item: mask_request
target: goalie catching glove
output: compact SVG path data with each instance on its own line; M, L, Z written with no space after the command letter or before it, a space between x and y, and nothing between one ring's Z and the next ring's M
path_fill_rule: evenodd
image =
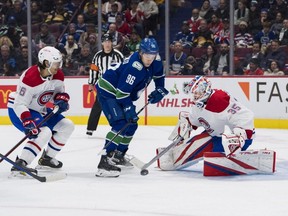
M157 87L148 97L148 99L149 103L153 104L157 103L163 99L163 97L169 93L168 90L167 90L163 87Z
M179 119L177 124L171 134L168 138L169 140L173 141L177 139L180 135L183 139L185 139L189 138L191 130L192 130L192 126L189 119L189 112L181 111L179 114Z
M68 110L69 109L69 105L68 100L69 102L70 98L69 94L65 93L57 93L54 97L54 106L58 106L59 108L57 112L59 114Z

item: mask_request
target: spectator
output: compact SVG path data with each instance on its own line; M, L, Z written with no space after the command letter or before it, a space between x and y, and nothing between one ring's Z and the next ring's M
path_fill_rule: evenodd
M92 61L93 55L94 54L90 53L90 48L89 44L85 44L81 49L80 53L78 55L77 54L73 60L73 65L74 69L78 69L78 73L74 75L83 75L88 76L89 74L90 64Z
M22 9L22 2L18 0L15 0L13 6L11 10L10 9L6 15L7 22L10 17L14 17L18 26L26 25L27 23L27 15L26 11Z
M78 14L77 18L76 27L76 32L81 35L83 33L87 31L86 27L85 18L84 20L84 15L82 14Z
M112 39L113 47L113 48L119 50L121 53L124 46L124 39L121 33L116 30L116 24L113 23L109 25L109 30L106 32L108 33L112 36L113 40Z
M251 59L254 58L256 58L260 61L258 62L263 62L264 60L264 55L261 48L262 47L260 42L254 42L252 48L252 52L248 52L244 58L243 58L238 66L235 70L235 74L242 75L246 69L249 69L249 64ZM260 64L261 66L261 63Z
M281 0L276 0L274 4L272 5L271 6L269 12L271 17L276 17L276 15L279 11L282 15L283 13L283 17L287 17L288 14L287 13L288 8L287 7L287 3L285 1Z
M272 31L270 30L271 24L268 22L264 22L263 25L263 29L254 36L254 41L258 41L259 42L263 45L265 46L265 45L267 46L272 40L276 39L276 34Z
M215 13L213 13L211 17L211 21L208 25L209 30L212 31L213 35L215 34L224 28L222 21L219 19Z
M213 34L208 28L207 21L204 19L203 18L200 22L199 31L196 32L195 35L194 39L193 44L195 47L207 47L209 45L213 45L214 43L213 38Z
M72 16L71 12L64 8L64 4L62 0L57 0L55 4L55 8L48 14L46 20L44 21L50 24L57 23L62 25L62 27L63 27L68 24Z
M275 33L278 39L280 34L282 27L283 29L283 16L279 11L276 15L276 18L273 23L270 30L275 32Z
M229 48L227 44L226 43L222 43L221 45L220 43L220 52L216 54L215 59L216 64L215 62L216 67L215 68L211 68L211 71L214 71L214 75L228 75L229 73Z
M54 46L56 44L56 40L55 36L51 33L49 32L49 28L48 24L44 22L40 26L40 31L35 36L35 43L39 49L40 49L46 46Z
M239 25L239 29L234 38L234 42L236 46L236 47L241 48L246 47L251 47L253 43L253 39L252 35L248 32L248 26L247 22L243 21L241 21Z
M96 33L91 33L88 38L88 42L90 47L90 53L94 54L93 55L97 52L98 52L97 36Z
M228 19L228 21L230 17L229 8L227 4L227 1L225 0L220 0L219 3L219 5L215 12L217 16L218 17L223 21L224 19Z
M70 23L66 33L64 34L60 40L60 44L65 45L67 40L68 35L73 35L75 42L78 43L80 38L80 34L76 32L76 25L74 23Z
M218 7L220 1L218 0L210 0L210 4L213 10L216 11Z
M82 15L84 15L84 19L85 23L89 24L91 23L97 26L98 24L98 15L97 10L94 5L93 3L88 3L88 10Z
M88 10L88 6L89 4L93 4L95 9L98 10L98 0L89 0L84 6L83 13L86 13ZM101 6L102 8L102 5Z
M9 17L7 24L8 25L2 25L0 28L0 37L5 36L9 37L12 42L14 46L14 48L19 48L20 46L19 42L20 38L25 34L19 26L18 27L15 19L12 15L12 17Z
M86 26L86 32L82 33L79 40L79 43L78 43L80 47L82 47L87 43L89 43L89 35L93 33L96 33L96 29L94 24L92 23L87 23Z
M190 31L188 22L186 21L185 20L182 24L181 31L180 31L177 33L173 42L171 45L172 49L173 47L173 46L176 41L180 41L182 44L183 48L191 48L193 44L194 36L193 32Z
M204 18L200 17L199 13L199 9L195 8L192 11L192 15L190 19L187 21L189 25L190 30L191 30L195 35L196 31L197 33L200 25L200 21Z
M130 55L136 51L138 51L140 47L141 38L138 34L136 30L133 30L131 34L131 36L129 40L126 44L127 52L123 52L123 55L126 56Z
M225 43L229 45L230 43L230 24L229 20L225 18L222 22L223 22L223 29L215 33L213 37L214 37L214 43L217 44Z
M102 9L102 14L105 15L112 10L112 5L116 3L118 6L118 12L120 12L121 14L122 10L122 5L119 1L113 0L109 0L103 4Z
M273 62L272 60L269 67L265 72L264 70L264 75L275 76L281 76L285 75L284 72L279 69L278 62L273 60Z
M249 69L247 69L244 71L244 75L263 75L264 73L260 66L260 63L258 59L256 58L252 58L250 61L249 65Z
M259 32L262 28L262 24L260 14L260 6L257 1L253 0L254 1L251 1L249 12L249 23L248 21L249 29L251 34L254 35Z
M278 40L274 40L270 43L272 44L267 48L265 55L265 57L261 66L264 70L267 70L272 60L276 60L278 63L279 68L282 69L284 68L286 60L286 56L282 49L281 47L280 49L280 43Z
M201 70L203 73L203 75L213 76L215 73L215 68L217 68L217 64L218 64L216 57L217 55L217 51L216 47L212 46L213 45L208 45L207 49L205 54L201 56L200 60L201 64Z
M120 13L116 15L116 20L115 22L117 31L121 33L123 37L125 37L127 39L129 38L132 31L130 27L129 26L126 21L123 20L123 17L121 13Z
M0 38L0 47L5 44L6 45L8 45L10 49L10 50L11 53L15 53L14 46L12 42L8 36L3 36L1 37Z
M279 36L279 40L281 45L286 45L287 47L288 43L288 19L284 19L283 22L283 27L280 32Z
M183 75L204 75L203 70L201 70L201 66L199 66L199 64L193 56L188 56L185 61L183 68L182 66L181 69L180 74Z
M0 74L4 74L10 76L15 76L19 75L17 73L18 69L17 67L16 60L15 56L11 54L9 46L5 44L3 44L0 48Z
M132 0L130 4L131 8L130 11L128 8L125 12L125 19L128 24L129 25L131 29L135 29L140 37L143 38L144 38L144 31L143 26L144 14L142 11L138 10L137 11L138 4L138 0Z
M157 24L157 17L159 12L158 7L154 1L155 0L144 0L138 4L138 9L142 12L144 13L144 22L143 20L144 34L147 35L154 35L156 34Z
M74 38L74 35L68 35L67 38L67 42L66 40L64 48L66 52L66 64L68 67L71 66L72 62L72 60L74 57L75 56L80 52L80 48L77 44Z
M183 51L183 47L181 42L175 42L174 47L174 51L173 55L170 58L170 66L169 75L177 75L181 74L181 68L184 67L185 61L187 57L187 56Z
M28 37L26 36L22 36L20 39L20 48L17 49L17 52L20 53L22 47L26 46L27 48L28 46ZM31 41L32 49L32 59L35 58L37 59L38 53L38 49L36 45L34 40Z
M26 46L22 46L20 50L20 54L16 57L17 66L18 66L17 68L19 72L19 75L21 75L23 71L27 69L29 65L30 66L32 66L28 64L28 56L29 52L28 51L28 47ZM38 60L35 56L32 55L32 65L36 64Z
M240 0L238 3L238 8L235 10L234 15L234 25L239 25L241 21L245 21L247 24L249 20L249 9L246 7L245 2L244 0Z
M121 15L120 11L119 13L118 10L118 5L119 4L115 3L111 5L111 11L110 11L104 16L106 24L108 27L111 23L115 23L116 21L116 17L117 15Z
M37 2L38 1L32 1L31 4L31 23L32 25L37 24L39 24L43 22L44 20L44 15Z
M208 24L209 22L210 24L212 17L211 19L213 12L214 14L214 11L210 4L210 1L208 0L204 0L201 7L199 11L199 16L206 20Z

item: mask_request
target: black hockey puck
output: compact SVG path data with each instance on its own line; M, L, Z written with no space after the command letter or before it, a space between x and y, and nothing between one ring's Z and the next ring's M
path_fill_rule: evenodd
M149 172L147 169L142 169L144 170L141 170L140 174L143 176L147 175Z

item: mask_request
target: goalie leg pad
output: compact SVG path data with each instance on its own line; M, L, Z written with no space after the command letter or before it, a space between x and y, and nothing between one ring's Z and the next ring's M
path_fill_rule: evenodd
M204 152L211 152L213 147L213 145L211 137L207 132L200 134L195 136L190 139L184 141L184 142L177 145L169 151L159 159L158 160L158 167L163 170L178 170L183 169L196 163L200 160L202 159ZM160 148L156 150L158 155L158 153L164 148Z
M275 167L276 155L275 151L269 150L249 150L247 151L242 151L238 153L230 155L231 156L227 158L224 153L208 152L204 154L204 169L203 176L230 176L234 175L269 174L273 174L275 171Z

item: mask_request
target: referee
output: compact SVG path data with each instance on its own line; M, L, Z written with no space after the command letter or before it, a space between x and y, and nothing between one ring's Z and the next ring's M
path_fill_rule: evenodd
M105 33L102 37L102 45L103 49L97 52L93 58L91 66L90 67L88 84L89 82L89 91L93 91L97 89L95 89L95 84L99 77L100 76L112 65L118 63L122 63L124 58L122 53L116 49L113 49L113 45L112 42L113 38L112 37L109 33ZM97 98L97 91L96 94L96 99L91 110L88 121L87 130L86 134L89 136L92 136L94 131L96 131L101 113L102 112L102 108Z

